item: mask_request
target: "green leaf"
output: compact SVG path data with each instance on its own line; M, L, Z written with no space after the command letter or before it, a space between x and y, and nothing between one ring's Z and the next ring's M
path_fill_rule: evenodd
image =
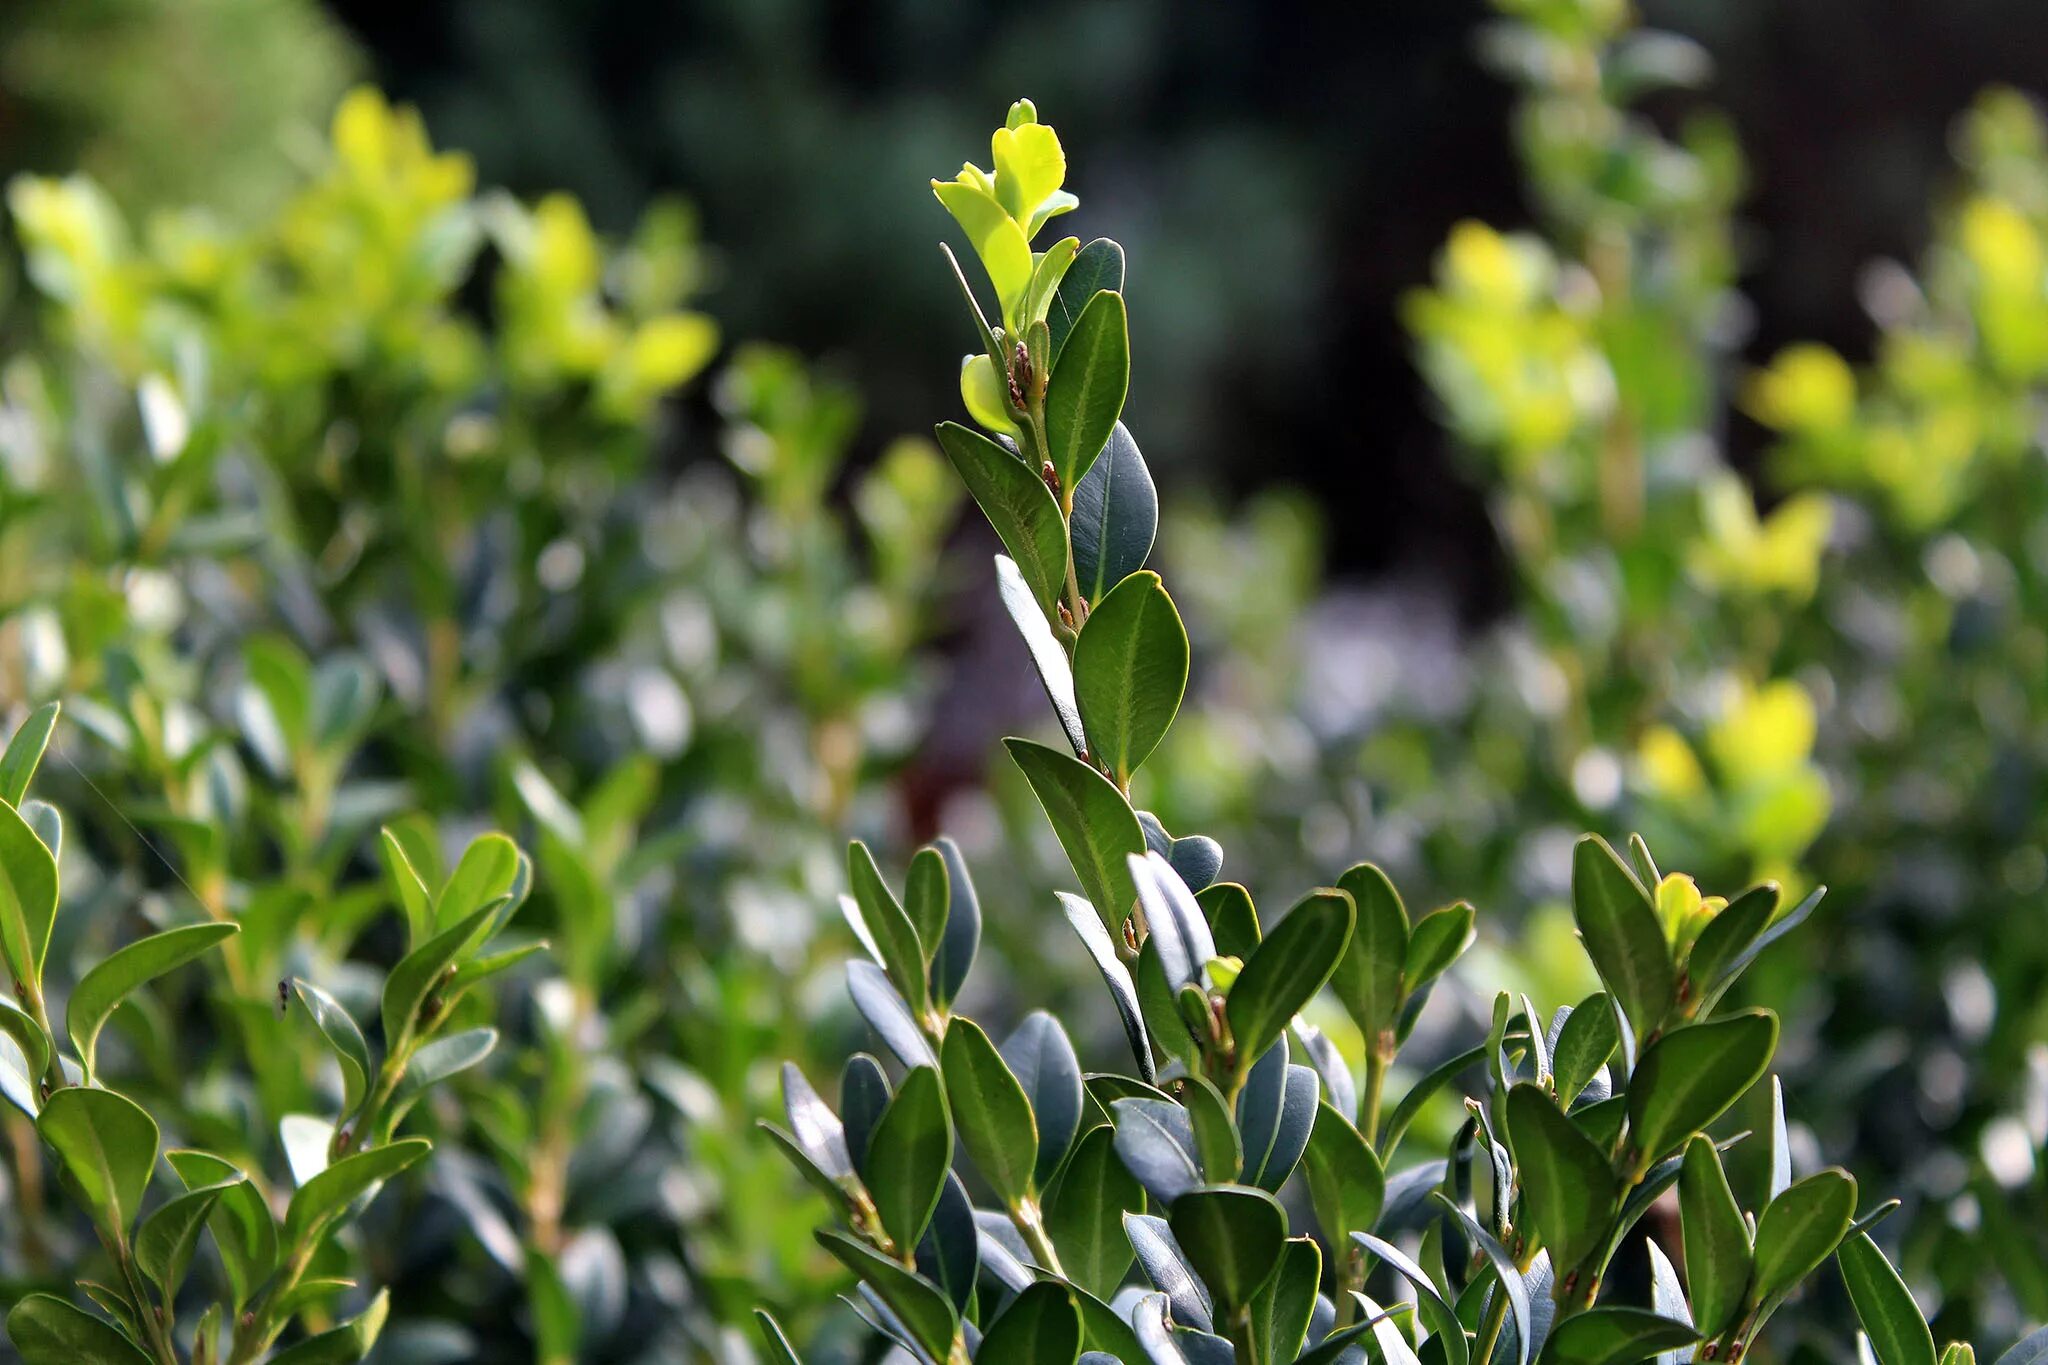
M379 851L388 880L404 911L408 927L408 945L418 946L432 936L434 929L433 899L421 875L414 866L398 833L388 827L380 830Z
M523 856L516 844L502 833L491 832L477 837L468 844L455 870L437 898L435 908L435 927L437 932L452 927L487 905L510 897L519 883Z
M1262 935L1255 906L1248 890L1240 884L1232 882L1214 882L1196 893L1196 901L1209 921L1218 954L1247 960L1258 948Z
M149 1357L113 1326L53 1295L35 1292L23 1298L9 1311L6 1322L9 1339L26 1365L149 1365Z
M1083 1327L1081 1312L1068 1288L1055 1281L1040 1281L1019 1293L987 1329L975 1358L975 1365L1072 1365L1081 1351Z
M1648 892L1604 840L1589 834L1579 841L1574 851L1572 895L1576 921L1588 953L1600 975L1625 1012L1638 1038L1646 1039L1658 1028L1674 1000L1675 974L1665 933Z
M1835 1254L1850 1298L1879 1365L1934 1365L1936 1359L1931 1330L1903 1280L1866 1233L1858 1233L1841 1244Z
M1232 984L1226 1002L1226 1014L1240 1059L1239 1069L1242 1074L1282 1035L1289 1020L1314 997L1334 972L1350 941L1355 914L1351 898L1340 891L1317 891L1304 898L1261 943Z
M1072 751L1078 755L1086 755L1088 742L1082 725L1071 666L1066 650L1055 636L1044 611L1037 605L1017 565L1006 556L995 556L999 598L1023 640L1046 695Z
M41 1138L55 1151L97 1225L110 1242L126 1243L129 1229L139 1211L155 1161L159 1134L155 1121L135 1103L115 1091L70 1085L48 1097L35 1123Z
M1079 251L1079 238L1068 237L1055 242L1037 256L1023 303L1020 319L1030 329L1034 324L1043 325L1046 314L1056 296L1058 287ZM1046 335L1046 355L1044 363L1050 366L1050 331Z
M1348 946L1331 981L1333 988L1364 1035L1368 1049L1374 1047L1380 1034L1392 1031L1404 997L1403 980L1408 949L1409 923L1400 896L1384 873L1373 864L1358 864L1344 873L1337 886L1350 895L1356 906L1356 924Z
M869 1285L902 1323L915 1341L934 1361L951 1361L953 1342L959 1326L955 1311L943 1292L924 1279L836 1229L820 1229L815 1235L818 1243Z
M1016 1206L1031 1195L1038 1144L1037 1126L1024 1090L986 1034L971 1020L957 1019L948 1027L941 1054L946 1097L953 1115L958 1137L987 1183L1006 1205Z
M431 1087L481 1062L495 1049L499 1034L494 1027L475 1027L429 1042L415 1052L391 1095L390 1115L401 1116Z
M1157 573L1142 570L1125 578L1102 599L1080 631L1073 661L1077 700L1091 756L1125 786L1168 731L1182 701L1189 673L1189 646L1185 628Z
M1778 1037L1778 1018L1767 1010L1754 1010L1683 1028L1663 1037L1645 1050L1630 1080L1627 1094L1631 1145L1636 1154L1636 1169L1643 1170L1719 1117L1766 1072Z
M1173 1202L1168 1224L1184 1256L1211 1294L1222 1318L1248 1305L1278 1269L1287 1235L1286 1217L1276 1199L1265 1191L1238 1185L1210 1185L1187 1192Z
M61 709L60 703L50 702L37 709L17 728L0 757L0 801L17 808L21 805L53 731Z
M928 955L918 930L885 881L865 843L855 839L848 847L848 876L850 888L891 981L919 1019L929 1013Z
M1595 993L1574 1008L1559 1031L1553 1051L1552 1064L1558 1100L1567 1108L1600 1072L1619 1046L1619 1034L1608 998L1604 993Z
M231 1284L231 1307L238 1311L252 1292L268 1278L277 1260L277 1228L268 1205L239 1167L215 1154L189 1149L172 1149L165 1154L168 1162L189 1190L226 1183L207 1222Z
M1832 1255L1849 1231L1855 1215L1857 1185L1853 1178L1838 1169L1828 1169L1800 1180L1770 1201L1757 1221L1755 1237L1755 1273L1749 1296L1750 1306L1775 1304Z
M1159 503L1155 484L1138 447L1123 423L1117 423L1103 452L1075 489L1070 520L1071 548L1078 587L1091 606L1127 576L1143 568L1153 546L1159 522Z
M55 856L12 804L0 804L0 953L14 981L38 986L58 901L58 876Z
M952 1158L953 1132L938 1072L927 1066L912 1069L883 1113L869 1141L862 1178L873 1197L883 1227L899 1249L914 1249L937 1205Z
M51 1041L32 1017L10 1001L0 998L0 1032L6 1033L19 1047L28 1066L30 1079L38 1078L47 1070L52 1047Z
M1698 1341L1698 1334L1691 1325L1634 1307L1601 1306L1578 1313L1557 1324L1547 1340L1543 1356L1544 1365L1633 1365L1661 1352L1683 1348Z
M1409 937L1403 968L1403 989L1411 996L1450 967L1472 942L1474 911L1469 904L1459 902L1430 913L1415 923Z
M780 1325L773 1316L763 1309L756 1308L753 1312L758 1328L767 1348L770 1361L777 1365L803 1365L802 1359L791 1344Z
M944 938L949 899L948 872L946 862L937 848L926 846L913 856L907 873L904 898L904 909L915 930L929 963Z
M1089 765L1049 747L1018 737L1003 741L1012 758L1023 771L1071 863L1087 900L1093 905L1113 940L1121 936L1123 922L1137 898L1128 863L1129 856L1145 853L1144 835L1135 814L1115 785Z
M327 992L299 978L293 978L292 986L314 1023L340 1061L344 1080L344 1112L353 1113L366 1093L373 1066L365 1038L351 1015Z
M341 1216L352 1202L423 1158L431 1149L431 1143L424 1138L407 1138L351 1155L332 1163L297 1189L291 1197L284 1224L286 1244L296 1246L312 1245L334 1220Z
M1121 294L1101 290L1087 303L1057 355L1044 401L1047 450L1062 489L1073 490L1088 472L1105 447L1122 410L1129 385L1129 347L1126 308Z
M331 1329L315 1334L270 1358L270 1365L352 1365L366 1356L377 1341L389 1312L388 1291L381 1291L360 1314Z
M1327 1239L1339 1246L1352 1233L1373 1229L1384 1203L1385 1179L1381 1161L1354 1125L1326 1102L1322 1103L1304 1152L1303 1169L1313 1207Z
M1031 469L1022 458L962 424L947 422L935 427L937 441L1021 573L1041 611L1050 615L1064 587L1068 565L1068 532L1058 501L1036 470Z
M1202 1075L1191 1075L1176 1078L1166 1083L1166 1089L1186 1110L1193 1132L1201 1168L1217 1181L1241 1178L1244 1161L1242 1141L1229 1105L1219 1089Z
M1082 246L1062 278L1046 316L1055 369L1074 325L1092 299L1101 291L1122 292L1125 276L1125 255L1120 245L1108 238L1097 238Z
M1143 1189L1115 1153L1115 1130L1107 1125L1093 1128L1081 1138L1047 1200L1046 1226L1067 1275L1074 1283L1100 1297L1113 1296L1132 1261L1132 1249L1122 1229L1122 1212L1145 1208Z
M1301 1237L1286 1241L1278 1270L1254 1299L1249 1317L1249 1335L1256 1359L1272 1362L1295 1362L1305 1342L1315 1308L1322 1264L1321 1251L1311 1238Z
M1556 1106L1540 1085L1525 1081L1512 1086L1505 1100L1508 1130L1529 1216L1544 1244L1551 1249L1552 1263L1560 1275L1576 1270L1600 1247L1617 1206L1619 1189L1606 1157Z
M1768 928L1779 907L1780 891L1776 882L1765 882L1737 896L1702 927L1686 955L1686 969L1691 991L1698 998L1711 994L1734 962Z
M162 1290L167 1300L174 1298L188 1268L201 1231L219 1198L235 1184L223 1183L190 1190L167 1201L144 1220L137 1233L134 1254L137 1265Z
M1352 1233L1353 1246L1380 1257L1417 1290L1418 1307L1448 1365L1466 1365L1470 1355L1470 1347L1461 1323L1452 1304L1424 1268L1391 1243L1368 1233Z
M1014 328L1032 273L1032 254L1023 230L991 193L963 181L932 181L935 195L962 227L995 288L1006 325Z
M123 999L139 986L197 958L240 930L234 923L203 923L172 929L126 945L99 962L79 982L67 1003L67 1031L89 1075L94 1070L97 1035Z
M393 967L385 982L381 1000L381 1015L386 1049L395 1049L409 1036L445 972L465 959L488 929L499 907L494 903L481 908L408 953Z
M1694 1320L1703 1337L1717 1337L1731 1325L1743 1307L1751 1278L1753 1256L1749 1228L1730 1188L1718 1152L1710 1139L1698 1135L1688 1144L1679 1178L1678 1193L1684 1255Z

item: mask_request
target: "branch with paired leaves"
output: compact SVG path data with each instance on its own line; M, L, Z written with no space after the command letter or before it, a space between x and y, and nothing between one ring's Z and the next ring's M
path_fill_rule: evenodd
M59 718L54 703L30 715L0 754L0 943L14 998L0 1003L0 1024L23 1066L0 1053L0 1091L31 1120L62 1184L89 1222L105 1254L106 1278L76 1282L98 1314L65 1296L31 1292L13 1305L5 1324L13 1347L29 1365L156 1365L358 1361L374 1345L387 1313L381 1291L349 1318L275 1349L296 1318L327 1322L331 1306L356 1286L334 1239L386 1182L428 1154L428 1140L396 1136L397 1125L430 1087L482 1060L496 1044L494 1028L445 1029L461 997L539 948L538 944L488 952L532 880L527 857L502 834L478 837L445 882L431 888L415 869L436 862L430 849L407 847L410 827L386 829L381 844L390 888L406 919L409 949L384 978L381 993L381 1055L345 1007L324 989L299 979L279 983L280 1008L296 996L339 1062L344 1103L337 1119L287 1114L278 1124L293 1180L287 1195L225 1154L166 1144L158 1119L99 1074L98 1045L103 1028L134 993L237 936L238 922L209 920L172 927L119 948L83 973L69 991L61 1036L51 1023L45 967L59 905L60 814L26 793ZM178 1324L181 1293L203 1235L211 1234L225 1282L187 1333ZM184 1188L153 1200L150 1193L160 1154Z
M1402 1056L1425 1005L1475 939L1474 911L1462 902L1415 917L1379 868L1359 864L1266 923L1243 885L1220 880L1222 849L1202 836L1175 838L1130 800L1132 774L1167 732L1188 678L1186 638L1162 580L1144 567L1157 514L1151 479L1120 417L1128 370L1120 250L1107 241L1029 248L1044 222L1071 209L1058 138L1020 101L994 140L994 173L972 166L934 188L971 240L998 298L1000 326L972 308L983 350L963 365L963 395L981 430L942 424L939 439L1005 545L997 577L1068 745L1008 741L1070 860L1081 894L1060 894L1061 909L1103 977L1131 1050L1128 1068L1085 1073L1067 1029L1051 1013L1033 1013L1001 1042L954 1008L981 936L981 906L959 850L945 839L915 855L900 894L855 844L844 911L868 955L846 970L853 1001L896 1064L857 1054L840 1074L836 1112L793 1065L784 1070L788 1125L767 1130L841 1216L818 1240L859 1279L855 1307L880 1332L929 1365L1020 1361L1190 1365L1352 1361L1593 1365L1740 1359L1778 1308L1838 1253L1860 1308L1882 1262L1866 1233L1894 1204L1860 1208L1855 1180L1833 1168L1793 1178L1781 1090L1772 1080L1768 1134L1715 1136L1715 1126L1770 1073L1780 1025L1772 1013L1721 1005L1747 966L1809 915L1819 893L1788 909L1771 882L1724 900L1658 869L1640 838L1622 854L1590 834L1574 850L1572 909L1600 991L1546 1012L1525 994L1497 993L1485 1035L1425 1070ZM1720 1154L1741 1140L1766 1144L1767 1185L1739 1199ZM1649 1259L1651 1303L1625 1304L1606 1291L1623 1251ZM1681 1233L1668 1248L1644 1225L1646 1211L1675 1187ZM1396 1162L1412 1132L1450 1131L1441 1155ZM1882 1365L1924 1365L1891 1345L1904 1329L1871 1328ZM772 1356L799 1359L778 1323L761 1314ZM1347 1057L1325 989L1363 1047ZM1290 1223L1304 1202L1315 1226Z

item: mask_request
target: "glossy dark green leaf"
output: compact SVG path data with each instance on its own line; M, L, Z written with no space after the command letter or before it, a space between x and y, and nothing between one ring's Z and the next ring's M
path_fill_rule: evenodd
M1780 892L1776 882L1765 882L1738 895L1705 924L1689 949L1685 965L1691 991L1697 994L1711 991L1744 950L1762 934L1778 911Z
M1830 1256L1848 1233L1855 1216L1857 1183L1843 1171L1828 1168L1795 1183L1771 1201L1756 1222L1754 1274L1749 1296L1751 1304L1772 1304L1790 1292Z
M1132 1250L1122 1228L1123 1211L1144 1209L1144 1191L1115 1150L1115 1129L1100 1125L1082 1136L1047 1201L1046 1226L1069 1279L1099 1297L1113 1296L1131 1262Z
M1429 1100L1463 1072L1484 1060L1486 1049L1482 1046L1456 1054L1427 1073L1410 1088L1385 1121L1377 1148L1384 1160L1389 1159L1412 1122Z
M1006 748L1025 775L1073 867L1085 898L1093 905L1111 937L1117 936L1138 895L1127 860L1145 851L1144 837L1134 812L1113 783L1083 761L1020 737L1004 740Z
M135 1262L168 1298L174 1298L184 1278L200 1234L220 1197L235 1184L223 1183L186 1191L165 1202L140 1223L134 1248Z
M980 1236L971 1202L958 1175L949 1170L930 1221L916 1249L916 1264L919 1274L942 1289L957 1311L965 1313L972 1304L980 1267L979 1241Z
M1033 1178L1039 1145L1038 1131L1026 1093L987 1035L971 1020L958 1019L948 1028L941 1051L944 1086L959 1140L990 1187L1007 1204L1017 1206L1034 1192Z
M793 1136L810 1160L832 1178L843 1178L852 1173L853 1167L843 1124L794 1063L784 1062L781 1073L785 1113Z
M1208 1289L1216 1306L1227 1317L1249 1304L1279 1266L1287 1233L1286 1218L1277 1201L1266 1191L1238 1185L1213 1185L1192 1190L1173 1202L1168 1223L1187 1262Z
M1558 1032L1552 1054L1554 1081L1560 1103L1569 1106L1600 1073L1619 1046L1619 1037L1609 1001L1604 993L1595 993L1573 1009Z
M406 916L408 927L408 943L416 947L431 938L434 931L433 898L422 876L415 866L399 832L387 827L380 831L379 854L385 869L387 881Z
M95 1222L107 1237L124 1242L139 1211L157 1155L158 1129L154 1120L134 1102L111 1090L70 1085L48 1096L35 1123L40 1137L54 1151Z
M1292 1017L1314 997L1335 970L1348 945L1353 930L1354 912L1350 896L1338 891L1318 891L1306 896L1266 938L1244 965L1227 997L1226 1014L1244 1071L1282 1035Z
M926 1066L909 1071L874 1130L863 1172L864 1181L873 1198L884 1229L899 1248L915 1248L939 1200L953 1156L953 1132L938 1072Z
M0 804L0 953L13 981L39 983L58 902L57 859L22 815L12 804Z
M9 1340L26 1365L149 1365L150 1358L117 1328L52 1294L32 1293L24 1297L9 1311L6 1322Z
M875 1126L891 1099L891 1087L883 1068L873 1057L865 1053L856 1053L846 1064L841 1073L839 1093L839 1116L845 1146L854 1171L864 1174L866 1155Z
M796 1137L785 1129L767 1120L757 1120L757 1127L784 1155L808 1184L825 1198L831 1206L843 1216L851 1218L854 1212L854 1204L848 1188L821 1167Z
M1317 1073L1329 1104L1348 1121L1353 1121L1358 1109L1356 1083L1348 1063L1331 1040L1303 1018L1297 1017L1292 1023L1292 1036Z
M1203 1170L1214 1180L1240 1179L1244 1155L1240 1138L1230 1105L1214 1084L1198 1074L1175 1078L1164 1087L1187 1113L1193 1130L1198 1156Z
M928 954L917 927L885 881L865 843L855 839L848 847L848 881L862 918L881 955L884 970L915 1016L922 1017L929 1005Z
M848 989L858 1011L897 1059L907 1067L937 1064L937 1057L928 1039L881 967L867 960L852 960L845 965Z
M1073 490L1097 460L1121 414L1129 383L1130 362L1127 318L1123 297L1117 292L1099 291L1087 302L1058 350L1044 400L1046 450L1062 489Z
M1118 582L1091 612L1079 635L1073 659L1076 694L1091 757L1124 786L1163 738L1178 711L1188 679L1189 649L1187 634L1174 605L1157 574L1141 569Z
M1517 1365L1527 1365L1542 1350L1552 1318L1550 1312L1537 1310L1540 1290L1533 1282L1534 1276L1526 1277L1514 1259L1463 1205L1451 1200L1439 1189L1430 1196L1461 1224L1467 1237L1480 1248L1494 1272L1498 1284L1507 1297L1516 1346Z
M1628 1087L1630 1142L1640 1170L1674 1150L1721 1115L1766 1072L1778 1037L1778 1019L1771 1012L1758 1009L1679 1029L1657 1040L1643 1052Z
M1245 887L1233 882L1215 882L1196 893L1196 900L1209 921L1218 954L1248 959L1260 944L1262 933L1253 900Z
M1149 1036L1135 981L1117 953L1109 934L1095 908L1082 898L1063 892L1055 892L1056 896L1068 921L1083 942L1110 992L1143 1080L1149 1082L1156 1078Z
M1005 555L995 557L999 599L1024 643L1045 694L1073 754L1085 757L1088 743L1075 694L1075 681L1068 653L1054 633L1048 618L1036 603L1017 565Z
M1272 1059L1286 1057L1284 1041L1274 1045L1253 1071L1239 1094L1235 1112L1245 1152L1242 1181L1276 1193L1297 1166L1308 1144L1320 1103L1320 1083L1311 1068L1291 1064L1275 1066Z
M1410 933L1403 967L1403 988L1411 995L1432 981L1456 961L1472 941L1474 912L1470 905L1460 902L1433 912L1416 921Z
M186 1149L171 1149L165 1158L189 1190L226 1183L207 1222L230 1282L232 1309L237 1311L269 1276L277 1258L277 1228L268 1204L239 1167L212 1153Z
M1151 851L1126 858L1126 868L1144 913L1148 930L1147 947L1156 951L1165 982L1172 991L1203 982L1208 964L1217 954L1206 917L1183 881L1160 854Z
M976 956L981 938L982 920L978 896L964 858L954 841L941 835L934 846L944 862L947 878L947 895L943 932L938 939L930 970L932 998L941 1009L948 1009L964 984Z
M293 1193L284 1222L285 1243L296 1246L310 1244L347 1211L350 1204L423 1158L431 1149L431 1143L421 1138L407 1138L341 1158L307 1181Z
M1358 1130L1344 1117L1326 1104L1320 1109L1303 1155L1302 1164L1313 1207L1327 1239L1338 1245L1351 1233L1372 1230L1379 1216L1385 1196L1385 1177L1380 1160Z
M1001 1054L1027 1095L1038 1131L1039 1148L1033 1176L1036 1187L1044 1190L1064 1159L1080 1126L1083 1107L1082 1078L1074 1047L1057 1019L1046 1011L1034 1011L1002 1045Z
M1577 1268L1600 1247L1619 1198L1618 1186L1605 1154L1566 1117L1540 1085L1524 1081L1513 1086L1505 1099L1508 1129L1528 1214L1561 1275Z
M803 1361L789 1341L779 1323L766 1310L757 1308L753 1311L756 1323L767 1350L769 1360L775 1365L803 1365Z
M836 1229L821 1229L815 1234L819 1244L873 1289L932 1360L948 1362L959 1323L952 1305L941 1290L909 1270Z
M1192 1122L1184 1108L1170 1101L1146 1098L1125 1098L1111 1102L1115 1125L1114 1148L1128 1170L1155 1200L1168 1205L1188 1190L1206 1183Z
M1253 1354L1258 1360L1287 1363L1295 1361L1306 1341L1315 1308L1322 1267L1321 1251L1311 1238L1301 1237L1286 1241L1277 1271L1252 1302L1248 1322Z
M1600 1306L1572 1315L1556 1326L1548 1337L1544 1357L1545 1365L1634 1365L1664 1351L1691 1345L1699 1338L1692 1326L1636 1307Z
M1223 847L1212 838L1199 834L1173 838L1165 854L1169 864L1192 892L1199 892L1214 883L1220 875L1224 860Z
M1588 953L1613 997L1619 1001L1638 1037L1647 1037L1662 1021L1674 998L1675 974L1665 933L1648 892L1604 840L1587 834L1574 849L1572 895L1575 917Z
M1067 575L1068 537L1059 504L1037 470L1030 468L1022 458L980 433L956 422L939 423L935 433L939 444L978 506L982 509L1022 577L1041 613L1050 614L1064 587Z
M1409 922L1398 893L1383 872L1372 864L1358 864L1344 873L1337 886L1352 897L1356 908L1355 929L1330 984L1365 1037L1368 1048L1374 1046L1379 1034L1392 1029L1404 995L1402 984L1408 949Z
M943 939L950 895L946 862L936 847L925 847L912 858L906 877L903 907L929 960Z
M1835 1255L1856 1313L1879 1365L1934 1365L1936 1358L1931 1330L1903 1280L1867 1234L1858 1233L1842 1243Z
M1083 310L1099 291L1122 292L1125 278L1125 256L1120 244L1106 238L1097 238L1082 246L1062 277L1046 316L1053 361L1057 365L1066 341Z
M60 703L50 701L32 712L16 730L0 755L0 802L19 808L22 803L48 743L60 713ZM1136 473L1144 476L1143 464L1139 460ZM1149 475L1145 475L1144 482L1149 489ZM1156 501L1152 512L1156 522Z
M1081 1312L1068 1288L1055 1281L1042 1281L1017 1294L987 1328L975 1357L976 1365L1073 1365L1080 1353L1083 1331Z
M1117 423L1105 448L1075 491L1070 522L1073 562L1080 590L1091 606L1127 576L1143 568L1155 540L1160 515L1155 483L1133 438L1122 422Z
M1700 1135L1688 1143L1677 1186L1693 1322L1705 1337L1716 1337L1731 1325L1745 1302L1751 1278L1753 1258L1749 1228L1730 1187L1714 1143Z
M1432 1339L1442 1352L1448 1365L1465 1365L1470 1356L1470 1346L1455 1309L1425 1269L1392 1243L1365 1232L1354 1232L1350 1237L1355 1246L1384 1261L1415 1289L1421 1314L1429 1326Z
M67 1030L89 1074L93 1070L98 1033L124 998L138 987L195 959L240 931L237 924L208 922L176 928L130 943L97 963L75 986L66 1009Z

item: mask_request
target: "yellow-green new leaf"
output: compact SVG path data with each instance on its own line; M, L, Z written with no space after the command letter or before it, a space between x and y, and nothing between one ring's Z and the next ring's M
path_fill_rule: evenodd
M50 702L34 711L17 729L0 755L0 802L17 807L21 804L51 736L61 708L60 703Z

